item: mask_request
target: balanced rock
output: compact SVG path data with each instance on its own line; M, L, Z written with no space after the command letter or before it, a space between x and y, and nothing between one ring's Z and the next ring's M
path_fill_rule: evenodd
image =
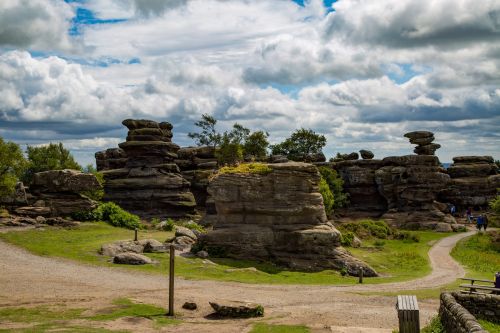
M434 141L434 135L432 132L424 131L415 131L404 134L405 137L409 138L411 144L418 144L414 151L418 155L434 155L436 150L442 147L438 144L431 143Z
M262 174L254 173L219 174L209 185L208 190L214 199L217 211L217 220L212 231L198 238L210 254L210 248L222 249L230 257L244 259L253 259L271 261L297 270L316 271L327 269L341 269L347 266L350 273L356 275L358 266L363 266L367 276L375 276L376 272L366 264L353 257L340 245L341 233L327 220L322 197L319 191L320 176L316 167L310 164L295 162L268 164L270 171Z
M374 155L372 151L366 150L360 150L359 152L362 158L362 159L366 160L370 160L374 158Z
M185 227L180 226L176 226L175 235L177 237L185 236L195 240L197 239L197 237L193 231Z
M126 156L125 165L120 168L103 170L105 181L104 191L105 190L104 200L115 202L125 209L144 217L183 217L193 213L196 205L194 197L190 190L190 183L182 177L178 166L174 161L178 156L179 146L171 142L172 132L172 125L166 122L160 123L149 120L137 120L127 119L122 122L129 130L127 141L119 145ZM153 137L159 140L147 141Z

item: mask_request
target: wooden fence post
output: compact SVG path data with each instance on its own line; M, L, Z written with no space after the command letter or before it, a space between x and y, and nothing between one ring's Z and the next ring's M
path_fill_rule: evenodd
M175 257L175 249L174 245L170 245L170 257L169 278L169 305L168 316L174 316L174 279Z

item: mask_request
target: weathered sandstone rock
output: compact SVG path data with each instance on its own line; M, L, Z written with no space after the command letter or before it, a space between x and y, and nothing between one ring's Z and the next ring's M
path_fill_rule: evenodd
M374 155L372 151L366 150L361 150L359 151L362 158L362 159L366 160L370 160L374 158Z

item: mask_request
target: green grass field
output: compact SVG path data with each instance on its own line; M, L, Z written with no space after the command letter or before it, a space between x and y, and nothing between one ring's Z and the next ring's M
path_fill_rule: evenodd
M37 255L65 258L96 265L155 273L166 274L168 267L167 254L147 254L160 264L137 266L119 266L111 263L108 257L99 256L97 252L103 244L119 240L132 239L133 231L114 227L100 223L84 223L76 229L63 229L48 227L42 230L38 229L0 234L0 238L15 245L22 247ZM355 284L358 280L354 277L342 277L339 272L330 270L313 273L296 272L283 270L271 264L227 259L211 259L216 265L208 261L197 258L176 257L176 274L188 279L207 279L248 283L289 284ZM408 280L426 275L430 270L427 254L430 247L434 242L448 235L434 232L418 232L421 241L417 243L403 240L385 240L383 245L374 246L374 241L365 241L364 248L356 249L350 249L354 255L364 260L377 270L383 276L375 278L365 279L365 283L381 283ZM170 232L141 230L139 234L140 239L151 238L163 241L172 236ZM256 271L243 269L249 267L256 267Z
M259 323L254 325L252 329L249 333L309 333L310 331L307 327L303 326L287 325L277 325L261 323Z

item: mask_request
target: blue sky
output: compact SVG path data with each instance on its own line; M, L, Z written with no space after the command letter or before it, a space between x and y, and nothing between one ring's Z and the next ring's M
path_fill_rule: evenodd
M462 0L459 7L454 0L433 1L432 6L418 0L341 0L337 1L263 0L258 1L182 0L88 0L82 1L42 0L0 2L0 136L24 144L40 144L62 141L83 165L92 162L95 151L113 147L125 139L126 132L120 121L126 118L144 118L173 122L174 141L181 145L193 145L186 133L195 130L193 123L205 112L219 119L219 130L228 130L236 121L254 130L267 130L273 143L281 141L298 127L310 128L327 136L328 143L324 150L327 156L365 149L373 150L377 158L412 153L413 148L402 135L413 130L432 130L442 147L437 153L444 163L458 155L485 154L499 159L500 95L500 57L499 2Z

